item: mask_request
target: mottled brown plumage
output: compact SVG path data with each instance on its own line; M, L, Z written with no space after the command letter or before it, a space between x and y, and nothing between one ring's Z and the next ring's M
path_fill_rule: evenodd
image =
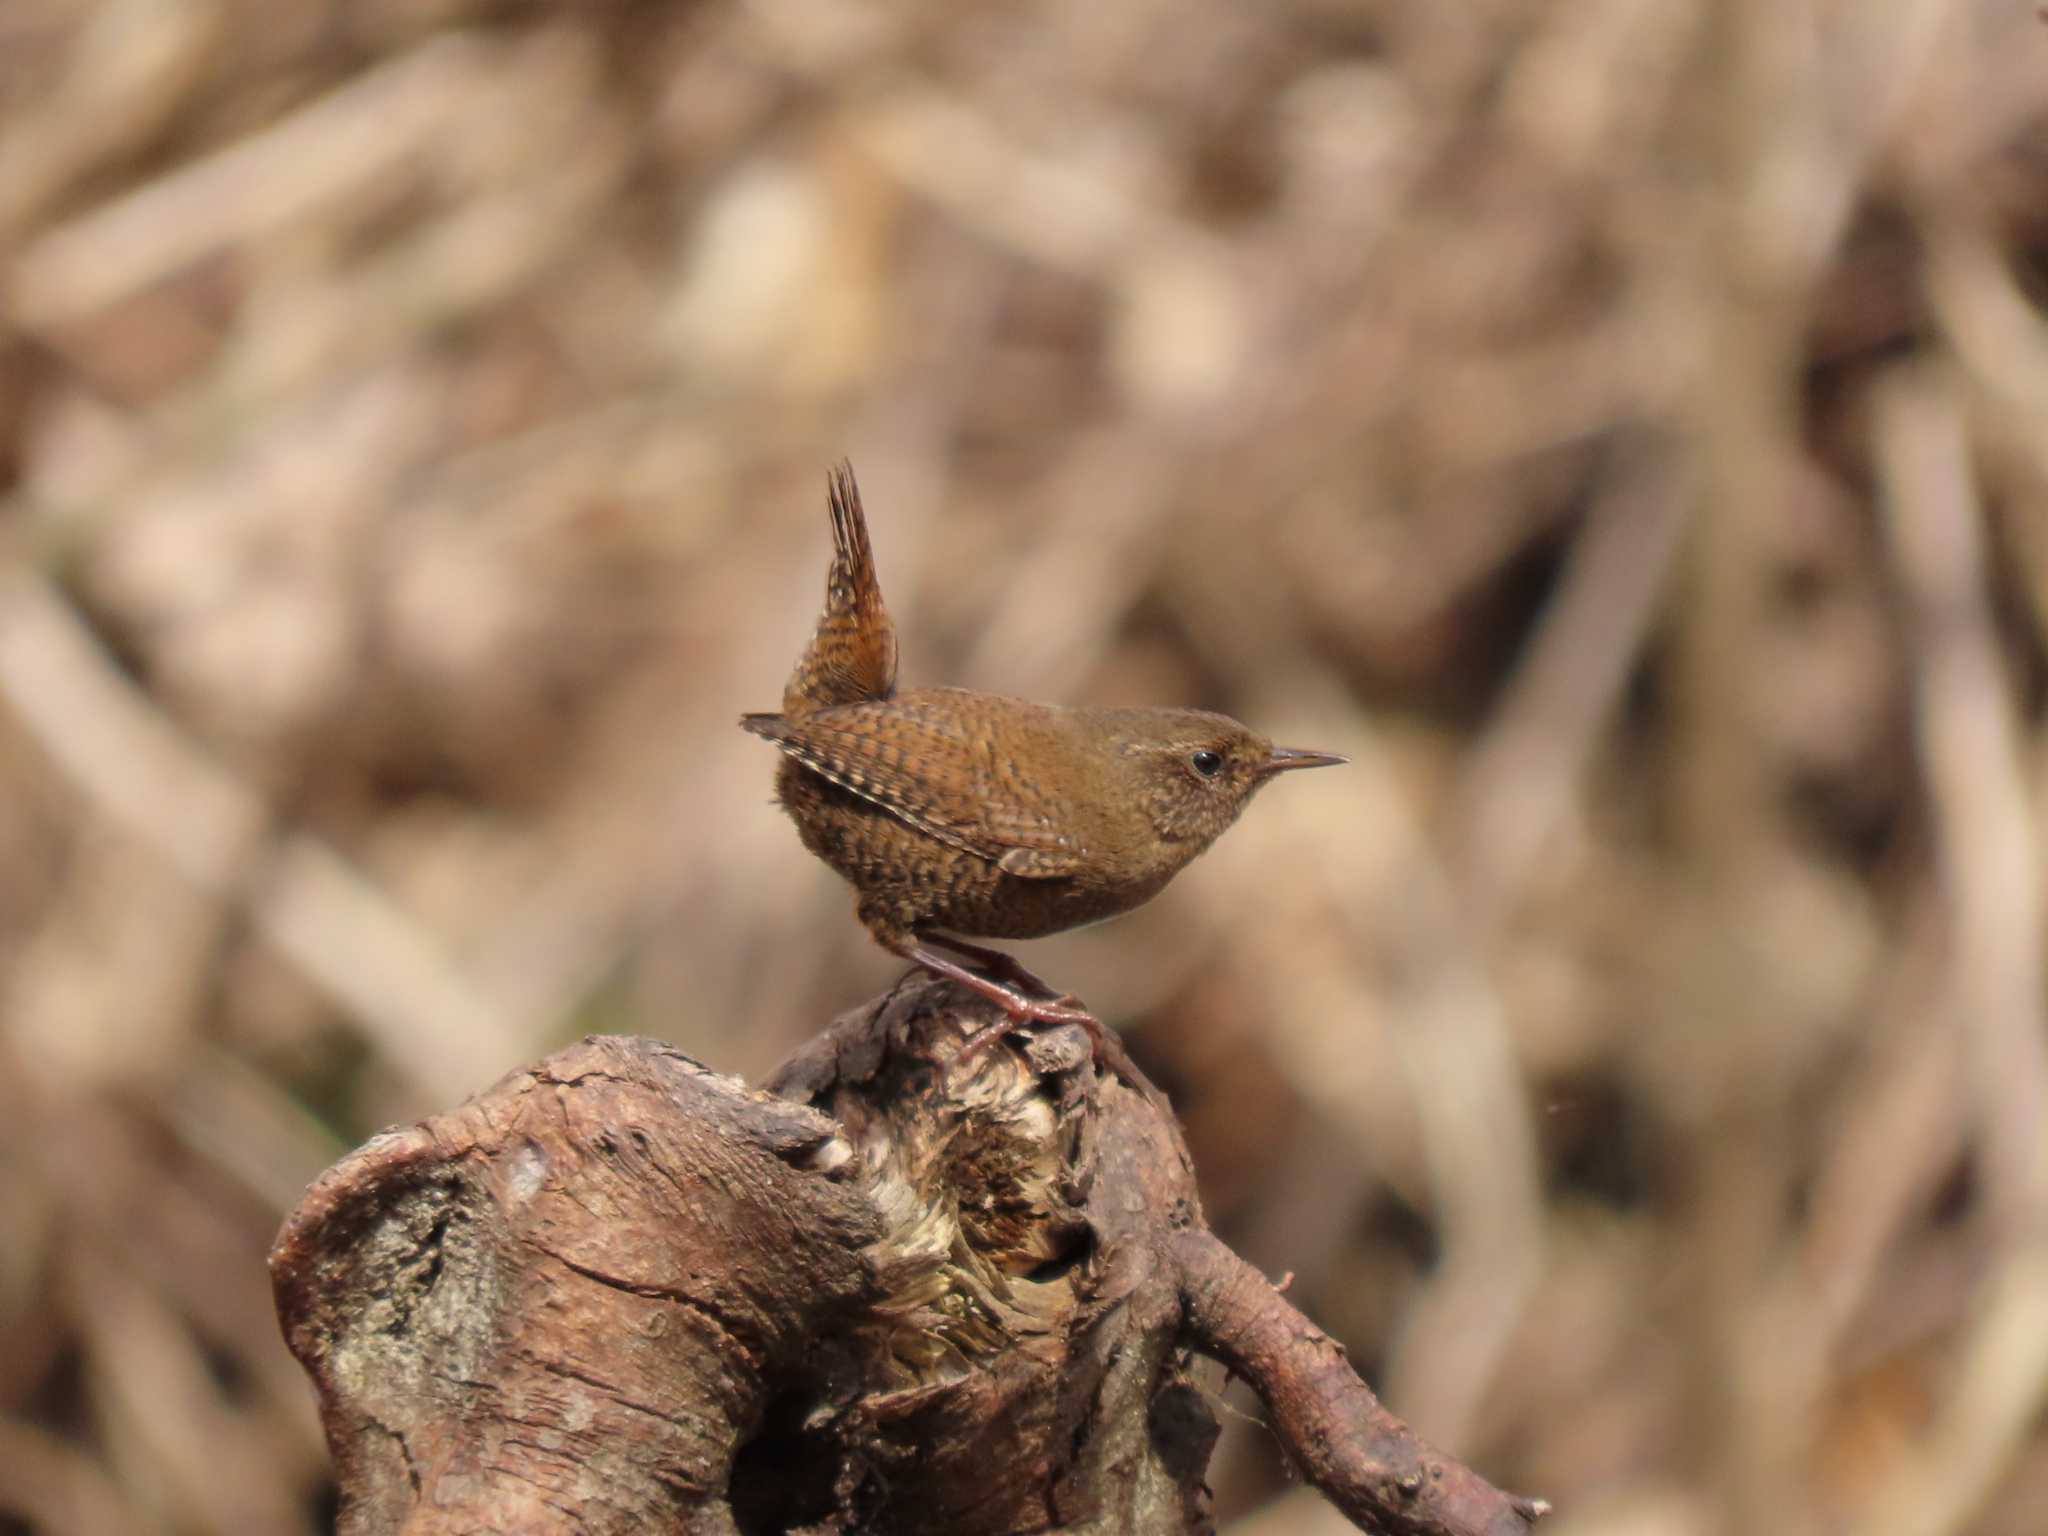
M1334 755L1281 749L1227 716L1187 709L1061 707L955 688L895 689L897 643L877 582L868 532L850 465L840 464L829 478L829 502L835 547L823 615L785 690L781 714L747 714L741 724L782 749L777 791L807 847L855 886L859 918L882 946L998 999L1014 1017L1096 1025L1071 999L1045 1000L1019 988L1044 989L1010 959L957 937L1032 938L1117 915L1149 899L1232 823L1252 795L1281 770L1343 762ZM935 951L934 945L976 962L975 970Z

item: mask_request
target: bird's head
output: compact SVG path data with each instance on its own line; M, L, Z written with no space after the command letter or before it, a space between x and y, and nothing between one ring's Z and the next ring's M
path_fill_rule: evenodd
M1178 867L1204 850L1234 822L1251 796L1280 773L1294 769L1342 764L1348 760L1335 754L1275 747L1268 739L1226 715L1185 709L1116 709L1097 712L1095 721L1114 762L1113 773L1127 785L1132 802L1143 808L1162 855Z

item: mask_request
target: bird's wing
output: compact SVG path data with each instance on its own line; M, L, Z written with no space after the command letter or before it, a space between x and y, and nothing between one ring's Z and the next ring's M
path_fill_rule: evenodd
M815 711L793 720L781 715L747 715L741 722L746 729L775 743L783 752L832 783L879 806L925 834L999 864L1004 871L1023 878L1058 878L1078 871L1082 854L1055 823L1004 783L1006 776L993 752L940 710L925 710L910 698L843 705Z

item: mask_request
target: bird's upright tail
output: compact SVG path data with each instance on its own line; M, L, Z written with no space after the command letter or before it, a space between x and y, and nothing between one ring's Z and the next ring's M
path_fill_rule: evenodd
M835 705L887 698L895 691L897 644L894 626L882 599L860 496L850 463L844 460L833 467L828 480L828 502L836 552L828 576L825 605L812 640L785 688L783 712L792 717Z

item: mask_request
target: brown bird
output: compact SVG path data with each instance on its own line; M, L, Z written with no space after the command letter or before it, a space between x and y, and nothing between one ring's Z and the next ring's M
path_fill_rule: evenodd
M1056 997L1011 958L958 937L1034 938L1120 914L1148 900L1231 825L1254 793L1282 771L1343 763L1335 754L1279 748L1230 717L1186 708L1066 708L951 687L896 691L897 640L878 585L866 522L850 464L840 463L828 478L828 499L835 551L818 628L785 688L781 713L745 714L740 724L782 749L777 792L807 848L854 885L859 919L882 947L996 1000L1013 1020L1084 1024L1103 1049L1102 1026L1070 997Z

